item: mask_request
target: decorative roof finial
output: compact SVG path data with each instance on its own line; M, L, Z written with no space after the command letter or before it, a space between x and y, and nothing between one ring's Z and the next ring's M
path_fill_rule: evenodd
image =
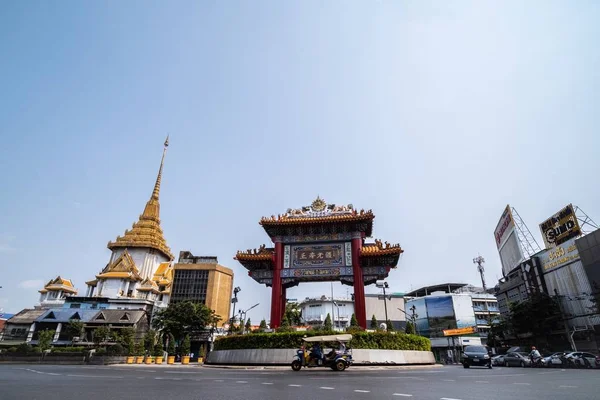
M167 136L166 141L165 139L163 153L160 165L159 170L156 181L151 198L155 200L159 199L160 186L162 177L162 173L166 152L169 145L169 136Z

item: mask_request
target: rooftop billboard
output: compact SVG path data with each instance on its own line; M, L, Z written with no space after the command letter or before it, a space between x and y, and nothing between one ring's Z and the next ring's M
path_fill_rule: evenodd
M513 217L510 205L507 205L500 219L494 232L494 236L501 260L503 274L506 275L524 259L523 254L517 234Z
M572 204L569 204L546 220L540 224L540 228L545 245L547 249L556 247L574 238L581 236L582 233Z

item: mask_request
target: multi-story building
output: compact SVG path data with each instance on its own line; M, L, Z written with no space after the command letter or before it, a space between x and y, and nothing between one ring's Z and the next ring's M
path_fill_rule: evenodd
M234 274L232 270L221 265L219 265L217 257L209 256L194 256L190 251L181 251L178 262L174 267L174 277L171 298L171 302L188 301L199 302L214 310L216 314L221 317L220 325L227 323L229 317Z
M51 280L45 285L43 289L39 290L40 296L40 307L43 308L62 307L67 297L77 295L78 292L75 288L71 280L62 278L59 276L56 278Z
M383 294L365 294L365 300L366 312L369 328L374 315L379 327L383 323L391 322L394 330L399 331L403 331L406 327L405 302L404 293L386 293L385 298ZM386 319L386 311L387 313L387 322Z
M325 296L317 298L307 298L298 304L301 311L302 319L303 324L310 327L315 327L323 325L328 314L330 315L334 329L343 330L350 326L351 317L354 312L354 303L351 299L345 298L333 298Z

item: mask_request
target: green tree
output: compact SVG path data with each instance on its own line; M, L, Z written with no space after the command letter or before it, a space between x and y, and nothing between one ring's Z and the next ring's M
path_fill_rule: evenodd
M188 332L199 332L204 331L209 327L215 326L221 319L215 312L203 304L186 301L184 302L170 303L168 307L157 312L153 320L153 325L154 329L160 330L168 334L172 334L177 340L181 340Z
M168 344L167 351L169 356L174 356L176 352L175 341L174 335L170 334L168 336Z
M43 352L50 349L53 346L51 346L55 332L54 330L43 330L38 332L38 348Z
M159 340L157 341L154 346L153 352L153 356L158 357L162 357L163 355L163 347Z
M85 325L82 321L73 319L74 320L70 320L66 327L67 332L70 339L71 341L75 337L79 337L83 336L84 328Z
M392 323L391 320L387 319L389 320L386 321L387 331L390 332L394 331L394 328Z
M351 327L358 327L359 325L355 314L353 313L351 317L350 324Z
M405 329L405 333L408 334L415 334L415 328L412 322L408 320Z
M134 347L136 356L143 356L144 354L144 345L143 341L137 341Z
M144 344L144 347L148 355L152 353L155 343L156 339L156 333L154 330L150 329L151 330L148 330L144 336L143 340Z
M301 321L302 317L301 313L301 309L298 304L299 303L291 302L290 303L286 303L284 315L288 320L291 326L296 326L301 325Z
M327 331L333 331L332 319L331 318L330 314L328 313L324 322L324 330Z
M111 329L106 326L101 326L94 330L93 335L93 340L96 346L97 347L109 340L111 336Z
M181 345L181 351L182 355L186 356L190 354L191 343L190 342L190 337L189 335L185 335L185 337Z
M259 326L259 329L262 331L266 330L267 328L266 320L264 319L262 319Z
M544 341L547 346L548 342L548 336L553 329L557 328L561 318L561 314L558 299L543 293L534 293L527 299L523 301L510 304L510 313L507 321L508 329L512 330L517 337L531 334L536 342ZM539 348L542 345L538 344Z
M373 315L370 324L370 328L373 329L377 329L378 327L378 322L374 314Z
M279 328L277 328L277 332L287 332L292 331L289 320L288 321L287 315L284 315L281 324Z
M251 322L250 318L248 318L245 325L245 330L249 332L250 330L252 325Z

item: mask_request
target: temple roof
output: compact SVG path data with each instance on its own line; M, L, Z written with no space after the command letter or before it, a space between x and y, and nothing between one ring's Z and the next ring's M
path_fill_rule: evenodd
M175 259L167 244L160 226L160 212L159 195L166 149L168 146L168 139L167 137L159 170L152 194L145 207L143 212L140 216L138 221L134 223L131 230L126 230L123 236L118 236L115 241L108 243L107 247L111 250L118 248L151 248L160 252L170 260Z
M159 289L157 283L152 280L148 279L146 279L141 282L140 287L137 288L137 291L150 291L155 293L159 293Z
M160 293L170 294L172 284L173 280L173 272L174 270L172 265L170 262L166 262L160 264L153 276L152 281L156 283L159 287L164 285L165 289Z
M58 275L55 279L51 280L45 285L43 289L39 290L39 293L45 293L49 291L57 291L61 290L65 292L73 294L77 294L77 290L74 287L72 281L68 279L64 279L59 276Z
M361 257L372 257L392 255L399 255L404 252L399 244L392 245L385 241L385 245L379 240L375 240L375 243L368 243L363 245L361 249Z
M290 226L303 227L321 225L321 226L334 224L340 226L345 225L349 225L350 229L341 229L341 231L347 230L364 232L367 236L371 236L372 228L372 222L375 217L371 210L366 211L362 210L358 211L350 204L346 206L338 206L334 204L328 204L318 196L310 206L306 206L298 209L288 209L285 214L281 214L277 216L265 217L261 218L259 223L267 232L271 236L276 236L282 234L282 227L292 227ZM332 229L321 229L327 231Z
M138 270L133 259L126 249L121 256L112 263L107 265L100 274L95 277L98 279L104 279L113 278L128 279L134 281L138 281L142 280ZM92 284L91 280L88 284Z

